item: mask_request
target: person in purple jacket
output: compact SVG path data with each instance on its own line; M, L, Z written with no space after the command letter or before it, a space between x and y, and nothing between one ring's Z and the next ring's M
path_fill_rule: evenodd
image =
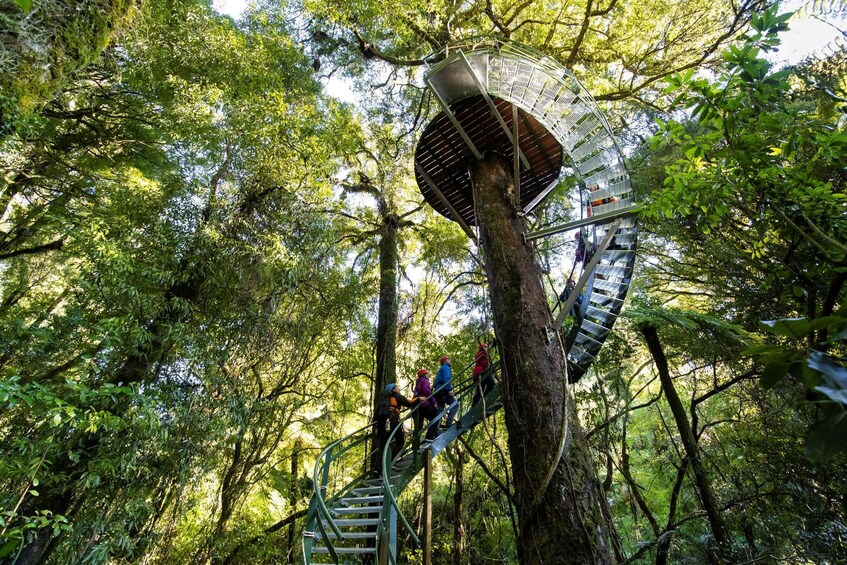
M419 430L423 422L423 418L426 418L427 422L431 424L438 414L437 404L435 399L432 395L432 391L429 378L431 373L425 369L420 369L417 374L417 379L415 384L413 396L425 399L420 404L417 410L416 426ZM430 425L427 430L426 439L433 440L438 434L438 426Z

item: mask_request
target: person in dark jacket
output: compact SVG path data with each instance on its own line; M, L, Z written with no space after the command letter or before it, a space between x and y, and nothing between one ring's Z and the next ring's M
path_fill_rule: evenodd
M436 400L433 396L430 381L430 377L431 373L425 369L420 369L417 374L417 378L414 390L414 397L422 399L416 411L416 433L422 426L424 417L429 425L436 419L438 412ZM432 440L436 438L438 434L438 426L430 425L427 430L426 437L427 440Z
M492 372L488 370L490 368L489 347L488 343L480 343L474 359L473 378L475 389L472 405L476 405L480 399L494 388L495 382Z
M581 325L583 316L581 307L584 299L584 295L581 291L568 314L573 316L576 320L577 325ZM569 278L564 289L559 298L560 306L563 307L575 290L576 285L573 278Z
M455 416L459 408L458 402L455 397L451 381L452 377L451 368L451 359L447 356L442 356L440 360L440 367L436 375L433 385L435 389L435 395L438 405L439 412L443 411L445 407L449 407L449 409L444 427L449 427L453 424Z
M412 408L422 399L416 398L408 399L399 392L396 384L390 382L381 394L380 402L378 403L376 417L376 433L377 467L377 473L381 472L382 466L382 458L385 445L392 432L399 427L392 440L391 447L391 454L392 458L401 451L405 443L405 431L401 425L400 411L401 407Z

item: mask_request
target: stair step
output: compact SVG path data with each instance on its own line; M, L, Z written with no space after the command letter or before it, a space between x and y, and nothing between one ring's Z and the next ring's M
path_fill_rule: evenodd
M608 249L602 253L601 263L608 265L625 266L630 267L637 251L629 249L616 249L612 250Z
M343 539L374 539L377 537L377 533L375 532L343 532ZM327 531L327 537L333 539L338 539L338 537L331 529Z
M574 363L578 365L584 365L593 361L595 357L574 344L569 351L568 358Z
M376 554L376 548L372 547L333 547L337 555L355 555ZM311 549L312 553L325 554L330 553L329 548L324 546L316 546Z
M344 505L365 504L377 503L381 503L383 499L382 493L376 496L364 496L346 497L341 499L340 503ZM377 492L382 492L379 488Z
M617 314L598 308L589 305L587 309L586 316L597 319L607 323L613 322L617 318Z
M333 508L330 512L334 515L369 514L378 514L382 509L382 505L378 506L363 506L347 507Z
M628 279L630 275L631 271L625 267L620 266L608 265L600 263L595 268L595 273L602 274L606 276L614 277L624 279ZM597 281L595 276L595 286Z
M622 306L623 302L622 300L615 297L609 296L599 293L595 293L593 292L590 297L589 304L596 306L602 306L611 310L618 309Z
M590 334L596 338L594 339L600 338L604 339L609 334L611 330L608 328L586 319L582 321L581 328L582 331Z
M372 526L376 526L380 520L377 518L358 518L350 519L344 518L340 519L334 520L335 525L340 528L347 527ZM325 522L325 526L329 528L329 524Z
M373 479L369 479L364 483L370 487L374 487L378 486L381 488L383 484L382 478L375 478ZM389 479L389 484L394 483L398 478L403 475L399 473L395 474L393 472Z
M580 345L589 349L594 348L598 348L602 346L602 342L592 338L589 336L581 332L580 331L577 335L575 342Z
M381 484L378 486L363 486L352 489L351 492L356 495L366 495L378 493L382 493L382 486Z

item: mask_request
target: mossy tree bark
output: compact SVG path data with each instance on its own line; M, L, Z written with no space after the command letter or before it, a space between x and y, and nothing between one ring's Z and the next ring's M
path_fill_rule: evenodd
M396 351L398 306L397 291L398 249L397 239L399 226L399 219L396 213L387 213L382 217L383 223L380 233L379 250L379 270L380 274L379 291L379 305L376 342L376 378L375 389L378 393L389 383L396 382Z
M471 164L470 168L485 267L489 282L495 327L501 350L505 413L520 530L518 550L521 563L611 563L618 543L585 436L578 419L574 415L573 400L568 397L566 410L565 363L541 284L540 272L531 247L524 240L524 227L514 193L514 186L508 165L502 156L488 154L484 159ZM563 436L566 429L567 444L562 457L555 462ZM563 427L563 417L569 420Z

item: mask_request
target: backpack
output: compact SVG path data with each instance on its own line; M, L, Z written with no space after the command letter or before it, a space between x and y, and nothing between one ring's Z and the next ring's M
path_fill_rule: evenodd
M381 391L381 396L377 404L376 415L377 418L384 418L388 419L391 415L391 394L384 391Z

